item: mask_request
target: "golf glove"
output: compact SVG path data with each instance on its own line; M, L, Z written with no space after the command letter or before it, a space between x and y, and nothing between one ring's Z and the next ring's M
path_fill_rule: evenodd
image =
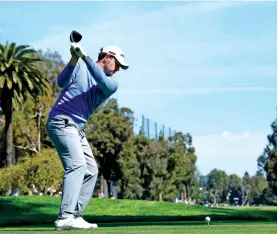
M71 45L71 50L73 50L78 57L88 56L87 55L87 54L83 48L80 43L73 42Z

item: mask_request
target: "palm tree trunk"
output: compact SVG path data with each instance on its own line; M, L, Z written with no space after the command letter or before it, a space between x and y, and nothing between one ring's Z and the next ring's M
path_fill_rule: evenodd
M37 146L39 152L41 149L41 119L42 113L40 112L42 112L40 108L39 107L38 118L37 123L38 129L38 133Z
M10 167L12 165L13 139L12 117L13 112L12 101L12 96L8 90L9 95L5 96L8 97L4 100L2 100L3 106L3 110L5 117L5 128L4 132L5 136L5 156L4 154L5 160L5 165L6 167Z

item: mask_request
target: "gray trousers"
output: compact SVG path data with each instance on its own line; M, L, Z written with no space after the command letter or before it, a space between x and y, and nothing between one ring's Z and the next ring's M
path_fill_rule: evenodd
M58 154L63 165L64 169L62 197L60 211L58 218L59 219L76 216L83 216L84 211L92 197L98 173L98 168L91 149L83 131L78 129L69 119L62 117L57 117L48 119L46 127L47 133L55 146Z

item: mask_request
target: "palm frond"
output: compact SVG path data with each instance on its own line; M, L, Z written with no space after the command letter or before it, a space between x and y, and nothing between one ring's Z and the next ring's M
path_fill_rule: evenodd
M5 83L5 79L4 76L0 76L0 89L2 89L3 88Z
M10 47L7 54L7 63L9 64L14 57L15 52L16 48L16 43L12 43L11 42Z
M29 57L27 56L26 55L32 56L31 55L31 54L35 54L37 52L33 49L26 49L24 50L23 50L18 53L17 54L16 58L19 59L23 58L25 54L25 56L25 57Z
M46 75L42 70L40 63L45 60L41 55L27 45L16 45L15 43L11 43L7 42L4 46L0 42L0 89L7 89L12 91L13 95L13 106L16 108L22 101L26 99L28 95L35 97L46 90L50 88Z
M18 53L19 53L29 47L29 45L20 45L16 47L15 53L15 57L18 57Z

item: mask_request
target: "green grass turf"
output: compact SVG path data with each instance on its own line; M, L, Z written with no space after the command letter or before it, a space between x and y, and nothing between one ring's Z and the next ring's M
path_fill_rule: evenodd
M87 233L110 234L142 234L146 233L151 234L169 234L173 233L178 234L272 234L276 233L276 223L272 222L230 222L226 221L221 223L216 221L212 222L209 226L204 222L197 222L165 222L162 224L158 225L154 223L151 225L147 223L140 223L140 225L136 225L139 223L129 223L127 226L127 223L101 224L98 229L82 231L73 230L71 231L59 231L58 234L74 233L83 234ZM54 228L47 226L37 226L35 227L27 227L5 228L0 228L0 233L3 234L5 233L10 234L28 234L26 233L35 234L45 234L54 232Z
M251 220L256 221L277 221L277 207L261 207L251 208L241 207L233 208L221 207L217 208L213 207L206 207L194 205L175 204L175 203L149 201L123 200L117 200L93 198L86 210L84 217L88 222L94 222L99 224L103 223L122 222L155 222L164 221L168 222L173 221L204 221L206 216L210 216L213 221ZM41 196L22 196L20 197L0 197L0 227L9 226L35 225L52 224L55 220L59 211L60 197Z

